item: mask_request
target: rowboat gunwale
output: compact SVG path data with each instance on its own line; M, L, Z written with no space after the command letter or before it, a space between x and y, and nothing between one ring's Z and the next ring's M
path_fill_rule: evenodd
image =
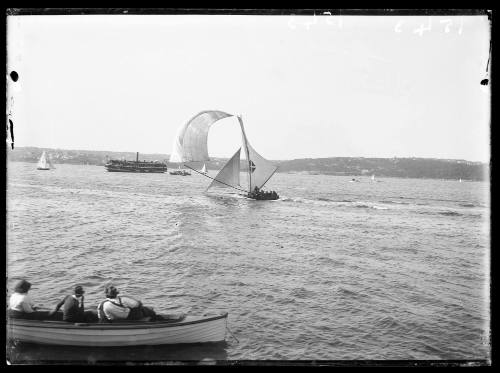
M196 320L173 322L166 321L152 322L140 322L135 321L123 322L115 322L110 324L94 323L71 323L64 321L42 320L16 319L9 319L8 324L10 327L19 326L33 328L64 329L82 329L82 327L88 330L120 330L143 329L151 329L179 327L196 324L201 324L225 318L229 315L227 311L222 314Z

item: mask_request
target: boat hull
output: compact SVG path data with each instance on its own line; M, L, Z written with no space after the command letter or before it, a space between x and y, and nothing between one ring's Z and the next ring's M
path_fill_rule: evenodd
M165 169L159 168L150 168L146 169L132 168L120 168L106 167L107 171L110 172L118 172L147 173L165 173L166 171L166 167Z
M9 340L48 345L85 346L103 347L153 345L176 344L217 342L224 341L227 324L227 313L217 315L203 316L188 316L180 322L128 322L108 324L78 323L74 324L62 321L45 321L14 319L9 319L7 326L7 332Z
M279 199L279 195L276 194L275 196L271 195L257 195L249 193L246 196L247 198L257 200L277 200Z

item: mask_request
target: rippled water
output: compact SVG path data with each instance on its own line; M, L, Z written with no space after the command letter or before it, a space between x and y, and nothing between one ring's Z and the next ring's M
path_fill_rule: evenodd
M127 355L130 360L275 359L489 359L489 252L489 183L387 178L375 182L362 177L360 183L351 183L349 177L318 175L277 174L268 182L268 188L277 190L282 198L277 201L253 201L234 195L204 194L209 180L197 174L187 177L158 174L107 173L102 166L57 165L53 171L37 171L34 164L11 162L8 166L7 203L7 267L9 292L17 279L26 278L34 284L31 293L37 304L52 307L78 283L86 288L86 305L94 305L103 299L103 287L111 281L125 294L135 296L158 311L202 313L209 309L229 311L229 327L238 340L228 335L227 342L210 346L167 346L129 351ZM20 359L120 359L123 354L75 348L32 347L17 355Z

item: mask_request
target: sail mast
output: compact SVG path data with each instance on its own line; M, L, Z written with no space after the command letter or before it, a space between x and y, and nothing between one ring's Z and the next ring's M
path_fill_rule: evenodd
M247 140L243 124L242 118L241 114L237 116L242 131L243 145L245 152L248 164L247 166L248 170L248 191L252 193L251 186L251 163L247 141Z

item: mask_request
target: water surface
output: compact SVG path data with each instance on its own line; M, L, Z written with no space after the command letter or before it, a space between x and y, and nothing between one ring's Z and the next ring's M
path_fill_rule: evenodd
M158 311L199 313L222 310L229 312L229 327L239 342L228 334L226 343L203 346L162 346L158 348L132 349L125 355L132 361L156 360L377 359L486 359L490 357L489 334L489 183L413 179L381 178L375 183L367 176L358 183L349 182L350 177L320 175L276 174L267 185L282 196L279 201L255 201L236 196L203 193L211 181L197 174L187 177L159 174L107 173L103 167L59 164L52 171L37 171L34 163L10 162L8 166L7 203L7 268L9 293L18 279L25 278L33 283L31 294L37 304L51 308L78 283L86 288L86 305L95 305L104 298L104 286L112 282L121 292L138 298ZM106 352L80 348L23 346L12 350L13 360L116 360L118 355L112 348Z

